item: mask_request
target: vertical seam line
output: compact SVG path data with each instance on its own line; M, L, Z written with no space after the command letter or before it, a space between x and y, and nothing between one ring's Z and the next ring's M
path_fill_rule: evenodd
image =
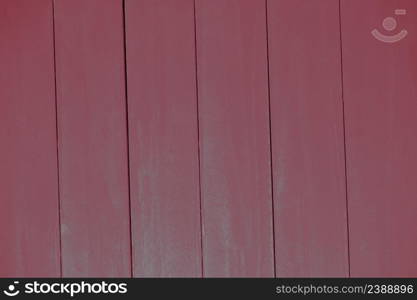
M55 8L55 0L52 0L52 15L53 53L54 82L55 109L55 113L56 147L56 153L57 173L58 203L58 221L59 231L58 229L59 235L59 269L60 269L59 273L61 278L63 277L62 246L61 221L61 205L60 170L59 147L59 133L58 110L57 76L56 57L56 39Z
M196 102L197 124L197 137L198 159L198 171L199 193L199 198L200 220L200 240L201 262L201 277L204 277L204 258L203 235L203 215L202 202L201 165L201 158L200 135L200 121L199 100L198 77L198 66L197 59L198 61L197 46L197 28L196 5L196 0L193 1L194 21L194 54L195 74L196 96Z
M134 277L133 268L133 246L132 223L132 216L131 193L131 180L130 157L130 142L129 119L128 94L128 81L127 50L126 15L126 0L122 0L122 13L123 21L122 19L123 32L123 36L124 70L124 81L125 103L126 131L127 157L127 168L128 190L128 199L129 221L129 230L130 242L129 246L130 256L130 277Z
M273 252L274 274L275 278L277 273L276 270L276 254L275 231L275 215L274 192L274 187L273 164L272 129L272 118L271 107L270 84L270 69L269 46L269 31L268 26L269 28L268 19L268 0L265 0L265 5L266 27L266 45L267 73L268 97L269 131L269 144L270 166L271 195L272 201L271 200L272 208L272 230Z
M341 4L341 0L339 0L339 27L340 49L341 85L342 114L343 126L344 157L345 192L346 212L346 221L347 243L347 251L348 273L348 277L351 277L351 272L350 243L350 235L349 216L348 193L348 181L347 158L347 154L346 131L345 107L344 86L344 67L343 63L342 30L342 21Z

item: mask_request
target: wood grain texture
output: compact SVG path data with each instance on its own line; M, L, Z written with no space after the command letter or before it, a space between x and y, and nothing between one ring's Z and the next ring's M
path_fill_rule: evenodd
M348 175L348 192L350 235L351 274L355 277L379 276L386 277L417 277L417 236L416 221L417 203L415 199L417 192L417 157L416 123L417 115L417 19L415 15L417 11L417 2L412 0L386 1L369 0L365 1L354 0L342 1L342 25L344 81ZM370 34L374 28L386 35L393 35L404 29L408 30L408 37L397 43L389 44L378 41ZM387 17L394 17L399 25L391 32L385 31L381 22ZM394 13L394 9L407 9L407 15L397 17Z
M68 277L130 277L130 240L126 117L124 70L123 13L122 0L72 0L70 1L55 1L56 45L58 116L61 196L62 250L63 275Z
M163 0L126 1L128 84L131 177L132 203L132 221L134 277L201 277L201 246L197 114L195 59L194 7L192 0L167 1Z
M203 230L204 275L208 277L270 277L274 276L273 255L272 211L270 161L267 64L266 23L265 1L252 0L228 1L218 0L196 0L197 55L199 102L200 140Z
M54 85L53 22L51 1L42 0L38 1L24 0L20 1L1 1L0 6L0 138L1 142L0 155L0 277L59 277L60 271L59 224L55 108Z
M277 277L342 277L348 275L348 251L345 182L342 91L339 22L339 6L337 1L329 0L315 1L293 0L268 1L268 16L272 141L272 150L275 208L276 263Z

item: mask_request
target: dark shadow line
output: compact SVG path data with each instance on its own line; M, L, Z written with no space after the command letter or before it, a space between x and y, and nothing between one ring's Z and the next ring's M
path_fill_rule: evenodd
M198 62L197 47L197 28L196 5L196 0L193 1L194 19L194 45L195 49L194 50L195 56L194 60L195 68L195 74L196 96L196 102L197 124L197 135L198 157L198 169L199 193L200 215L200 237L201 259L201 277L204 277L204 258L203 235L203 214L202 195L201 172L201 158L200 135L200 122L199 99L198 76L198 65L197 60Z
M268 102L269 124L269 138L270 172L271 189L272 207L272 218L273 250L274 274L275 278L277 273L276 268L276 251L275 228L275 214L274 191L274 187L273 164L273 158L272 135L272 121L271 104L270 81L270 69L269 46L269 31L268 26L269 28L268 15L268 0L265 0L266 27L266 45L267 51L266 55L267 63L267 68L268 90Z
M56 50L56 37L55 39L56 34L55 13L55 0L52 0L52 20L53 42L53 53L54 83L55 108L55 112L56 148L57 175L58 175L57 181L58 193L58 210L59 242L59 254L60 260L59 264L60 272L60 276L62 279L63 275L62 243L61 226L61 190L60 186L61 184L60 175L59 142L59 133L58 110L58 102L57 83Z
M126 0L122 0L123 34L123 39L124 61L124 73L125 93L126 127L127 159L127 167L128 189L128 194L129 224L130 246L130 277L134 277L133 266L133 246L132 223L132 216L131 193L131 180L130 157L130 142L129 119L128 92L128 87L127 52L126 13Z
M342 23L341 4L341 0L339 0L339 27L340 49L341 83L342 112L343 126L344 155L344 161L345 183L346 209L346 220L347 226L346 224L347 236L347 250L348 258L347 256L348 264L348 277L351 277L351 273L350 266L351 262L350 253L350 235L349 216L348 193L348 181L347 158L347 154L346 131L345 107L344 90L344 73L343 58L342 35Z

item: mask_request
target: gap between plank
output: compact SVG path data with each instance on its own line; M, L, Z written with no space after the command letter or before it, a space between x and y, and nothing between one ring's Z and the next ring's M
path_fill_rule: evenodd
M341 0L339 0L339 26L340 48L340 53L341 87L342 113L343 127L344 156L345 187L346 205L346 220L347 226L346 224L347 236L347 251L348 273L348 277L351 277L350 262L350 235L349 216L348 193L348 179L347 174L348 176L347 165L347 157L346 134L346 127L345 112L344 89L344 77L343 58L342 35L342 23L341 4Z
M126 122L126 131L127 153L127 166L128 188L128 198L129 220L129 226L130 246L129 244L130 252L130 276L132 279L134 275L133 270L133 246L132 223L131 198L131 178L130 173L131 175L130 164L130 143L129 120L128 95L128 82L127 59L127 45L126 22L126 0L122 0L122 15L123 37L124 59L124 72L125 94L125 106L126 114L125 112Z
M200 132L200 128L199 123L200 125L199 111L198 74L198 66L197 59L198 61L197 46L197 28L196 5L196 0L193 1L194 19L194 44L195 52L194 50L195 56L194 60L195 68L195 73L196 95L196 102L197 124L197 136L198 158L198 171L199 193L200 215L200 237L201 259L201 277L204 277L204 259L203 236L203 217L202 206L201 175L201 165Z
M59 270L60 268L59 275L62 279L63 276L62 242L61 227L61 199L60 194L61 196L60 182L61 184L60 175L60 170L59 147L59 130L58 113L57 78L56 55L56 34L55 27L56 29L55 20L55 0L52 0L52 17L53 51L53 57L54 79L54 85L55 107L55 113L56 147L56 157L57 169L58 203L58 221L59 231L58 229L59 235Z

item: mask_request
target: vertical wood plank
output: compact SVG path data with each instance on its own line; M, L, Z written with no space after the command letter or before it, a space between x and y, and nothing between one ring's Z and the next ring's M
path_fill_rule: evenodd
M207 277L243 276L252 277L270 277L274 276L272 220L268 98L266 23L265 2L254 0L196 0L197 47L201 165L204 270Z
M196 277L201 276L201 243L198 157L198 142L195 69L195 45L193 0L168 1L164 0L127 0L126 9L128 87L132 205L132 221L134 276L141 277Z
M56 130L54 82L53 29L52 2L44 0L36 1L24 0L26 1L1 1L0 6L0 133L0 260L0 277L60 277L58 186L56 142Z
M72 0L55 2L56 47L59 148L61 193L62 253L63 275L71 277L123 277L130 276L130 242L126 119L124 70L123 7L121 0Z
M342 91L339 22L339 1L327 0L315 1L293 0L268 1L269 45L273 172L274 184L276 251L277 277L339 277L348 276L348 251L345 182Z
M348 170L351 272L353 277L413 277L417 276L416 201L417 183L417 142L416 138L417 122L417 17L417 2L412 0L384 1L370 0L364 1L350 0L342 2L342 24L345 108L346 116L346 133ZM395 35L404 29L408 31L408 36L397 43L384 43L374 38L370 32L375 29L387 36ZM394 17L398 26L391 31L384 29L382 21L388 17ZM407 9L407 15L395 15L395 9Z

